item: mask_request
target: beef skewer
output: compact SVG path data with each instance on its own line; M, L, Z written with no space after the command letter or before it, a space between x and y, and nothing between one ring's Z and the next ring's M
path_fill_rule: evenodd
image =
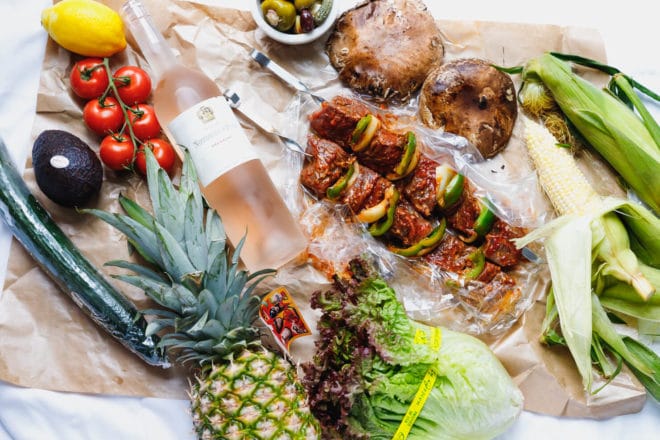
M310 116L310 128L321 137L334 141L348 152L355 155L359 163L368 167L390 180L397 182L397 186L421 214L428 218L435 217L438 212L447 212L455 206L466 187L463 177L446 164L441 164L421 154L417 146L417 139L413 132L402 134L391 130L382 124L377 116L372 114L367 106L353 99L338 95L330 101L323 103L319 109Z
M386 236L387 242L396 244L390 247L394 251L409 256L413 254L420 255L430 251L440 240L444 231L444 226L434 224L417 212L409 202L399 197L399 193L394 184L369 168L361 165L337 144L312 134L308 139L307 151L313 158L305 163L301 175L301 183L317 198L327 198L346 205L355 215L359 222L370 223L369 230L373 236Z
M383 125L377 116L372 114L366 105L348 97L338 96L320 105L320 109L310 116L310 127L321 136L334 141L348 152L354 154L361 165L366 166L395 182L399 191L423 217L432 219L443 213L447 218L447 225L459 233L459 237L467 243L486 240L486 255L489 260L504 261L507 266L513 266L522 259L522 254L509 239L524 235L522 228L514 228L497 218L485 202L473 196L473 190L465 178L446 164L441 164L419 153L414 134L410 132L403 134L393 132Z
M461 283L480 282L469 289L463 300L472 307L482 312L495 316L509 311L521 296L521 290L513 279L498 265L486 259L486 245L478 247L464 242L451 233L445 231L445 217L435 226L418 212L411 203L400 196L395 184L367 167L359 165L355 158L333 142L311 134L308 139L307 151L310 155L301 172L301 183L318 199L327 198L348 206L358 220L370 224L371 235L380 236L389 244L388 248L401 255L421 257L431 266L457 275ZM507 252L500 250L503 262Z
M328 102L324 102L318 111L310 116L310 126L319 136L333 141L357 156L358 161L391 180L397 180L410 173L414 168L420 155L416 150L416 140L413 132L403 134L387 129L379 118L371 113L367 106L353 99L341 96L337 96Z

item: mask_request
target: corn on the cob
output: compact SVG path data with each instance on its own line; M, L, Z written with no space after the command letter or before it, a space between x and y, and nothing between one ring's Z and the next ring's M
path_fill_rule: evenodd
M558 214L563 215L570 214L581 215L585 213L589 206L598 196L578 167L575 160L568 149L559 147L555 138L546 127L525 118L525 135L528 152L534 164L541 185Z
M540 183L556 210L562 216L550 224L516 241L519 248L536 239L546 236L546 253L550 270L555 301L564 338L583 380L586 389L590 391L591 383L592 309L592 279L604 275L609 275L630 284L642 298L647 299L654 293L656 288L642 273L636 255L632 252L627 231L616 213L611 211L627 202L602 198L592 187L575 162L568 149L560 147L554 137L547 128L523 116L525 127L525 137L529 154L535 166ZM592 261L597 269L596 276L592 277Z
M570 65L548 53L527 62L521 77L526 82L542 82L563 112L586 140L602 155L635 191L641 200L648 204L656 213L660 212L660 148L647 124L624 104L609 93L598 88L571 71ZM523 108L527 105L521 92Z
M562 215L588 216L600 211L602 200L582 173L568 149L559 147L556 140L546 127L526 118L525 123L525 137L528 151L534 163L540 183L557 212ZM615 213L606 213L596 216L591 220L592 246L597 257L605 263L603 273L624 281L633 286L643 298L648 298L655 292L655 288L645 277L639 268L639 264L635 255L630 249L630 243L625 228Z

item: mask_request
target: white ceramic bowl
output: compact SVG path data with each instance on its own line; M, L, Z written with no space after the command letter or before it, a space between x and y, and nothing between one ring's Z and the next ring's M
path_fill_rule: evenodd
M319 26L313 29L311 32L298 34L279 31L268 24L265 20L261 10L261 6L262 0L251 0L250 2L252 15L259 28L270 38L281 43L289 45L299 45L311 43L316 40L332 28L337 17L340 0L334 0L329 14L325 21Z

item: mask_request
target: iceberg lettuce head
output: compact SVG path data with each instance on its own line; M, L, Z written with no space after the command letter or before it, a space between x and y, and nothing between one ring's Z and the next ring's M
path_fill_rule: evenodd
M304 383L309 393L312 409L323 425L325 438L358 439L392 439L410 408L417 409L412 403L421 385L431 388L407 436L408 440L465 439L491 439L505 431L516 419L522 409L522 394L487 345L472 336L444 329L437 329L411 320L387 283L363 259L351 262L349 277L337 278L333 290L315 292L311 305L323 312L318 324L320 335L314 360L302 366L305 372Z

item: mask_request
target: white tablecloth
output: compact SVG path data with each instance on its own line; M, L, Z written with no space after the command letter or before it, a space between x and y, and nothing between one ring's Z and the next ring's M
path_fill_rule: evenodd
M122 397L81 395L20 388L0 381L0 440L67 439L178 440L194 438L185 400L126 398ZM631 0L614 5L596 1L554 0L550 2L521 2L510 0L489 1L485 0L453 2L426 0L435 16L441 18L574 25L596 28L601 32L607 49L609 62L655 90L660 90L660 59L657 46L660 41L660 32L652 1ZM30 132L34 117L36 94L44 48L47 37L39 22L41 10L50 4L51 0L0 0L0 135L12 151L17 164L22 167L31 146ZM508 440L529 439L591 439L610 440L628 438L637 440L656 439L660 432L660 406L649 399L642 412L601 421L553 418L524 412L513 428L500 438ZM4 225L0 225L0 286L4 277L10 237ZM207 0L207 2L246 8L244 2L253 0ZM652 108L658 119L660 105ZM347 5L355 0L340 0Z

